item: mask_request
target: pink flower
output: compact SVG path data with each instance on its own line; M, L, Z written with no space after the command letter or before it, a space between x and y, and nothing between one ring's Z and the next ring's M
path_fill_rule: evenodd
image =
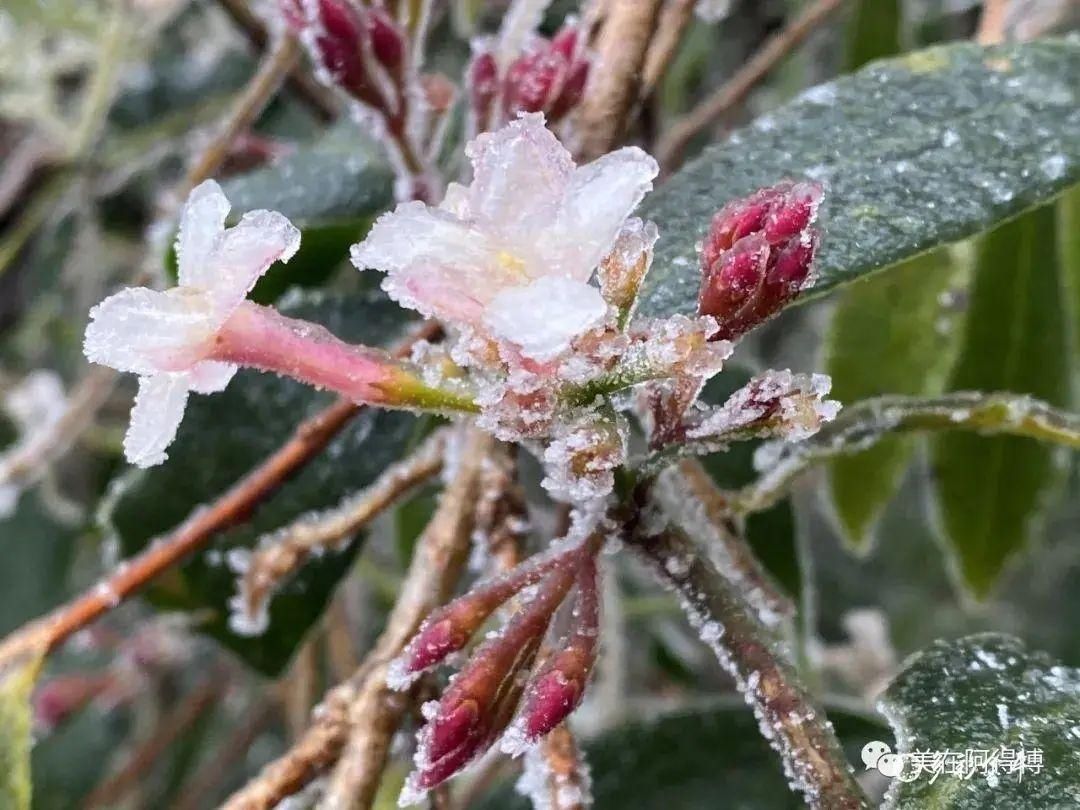
M139 390L124 443L125 455L134 464L145 467L161 463L181 421L189 392L212 393L224 389L238 368L235 364L211 359L216 336L256 282L276 260L288 261L299 248L300 233L282 214L263 210L246 213L236 226L226 231L224 225L230 206L216 182L207 180L193 190L183 210L176 245L179 267L178 286L165 292L131 287L109 297L91 310L83 348L88 360L139 375Z
M396 301L427 315L513 344L526 357L547 361L565 350L573 339L604 319L608 311L598 289L587 282L613 244L625 219L648 191L658 171L657 162L637 147L623 148L578 168L567 151L545 126L542 114L527 114L497 132L478 136L467 148L475 177L468 187L453 183L438 208L419 202L404 203L378 220L365 241L353 248L352 259L357 268L375 268L388 274L383 286Z

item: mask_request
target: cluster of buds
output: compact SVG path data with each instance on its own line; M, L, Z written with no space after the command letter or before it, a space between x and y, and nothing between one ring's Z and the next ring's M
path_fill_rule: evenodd
M325 70L327 82L341 88L359 101L392 117L401 115L404 100L403 93L406 58L406 41L403 32L383 8L372 6L361 6L350 0L281 0L280 5L286 23L306 45L317 65Z
M713 316L720 326L713 339L735 339L771 317L795 297L809 281L818 237L813 225L823 193L821 186L810 182L786 182L758 191L746 198L728 203L715 215L701 250L702 283L699 295L699 314Z
M474 56L467 73L470 101L477 132L494 129L520 112L541 112L552 123L558 123L579 104L583 96L591 64L584 47L582 31L575 24L567 24L550 40L537 37L525 51L505 67L500 66L494 53L489 50L481 50Z
M430 615L390 670L387 681L393 688L406 689L423 673L463 649L497 609L514 599L513 612L498 633L490 633L452 680L441 697L423 707L427 723L419 732L415 768L402 795L402 802L415 800L465 767L501 738L504 752L519 755L562 722L579 705L596 657L599 617L597 556L603 535L595 531L582 538L568 540L466 593ZM534 665L551 623L571 590L575 590L565 641Z

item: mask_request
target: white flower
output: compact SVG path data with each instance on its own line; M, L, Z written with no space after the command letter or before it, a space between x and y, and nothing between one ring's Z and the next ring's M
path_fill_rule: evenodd
M543 360L553 356L606 315L606 306L598 290L588 282L601 259L611 247L625 219L651 188L658 169L655 160L637 147L622 148L580 168L546 126L542 114L528 114L496 132L479 136L465 149L473 164L474 179L469 187L451 184L441 205L432 208L420 202L403 203L379 219L364 242L353 247L352 260L359 269L371 267L387 273L383 287L398 302L425 315L478 330L516 344L525 355Z
M300 233L283 215L263 210L246 213L235 227L225 230L224 223L231 207L216 182L207 180L192 191L183 210L176 245L179 269L177 287L164 292L143 288L124 289L92 308L84 342L85 355L94 362L139 375L139 388L124 445L127 460L144 468L160 463L167 457L164 451L177 432L189 392L212 393L224 389L238 368L233 364L206 359L213 346L213 337L275 260L289 261L299 247Z

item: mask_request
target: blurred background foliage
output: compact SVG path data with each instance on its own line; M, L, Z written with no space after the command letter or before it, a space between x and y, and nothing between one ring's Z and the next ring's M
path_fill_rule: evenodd
M368 415L355 422L320 459L241 526L49 658L38 689L99 675L105 686L51 723L38 727L33 759L33 807L212 807L290 744L324 690L347 675L379 630L434 496L422 491L362 538L306 567L274 602L270 630L252 641L230 635L223 615L232 584L227 551L292 517L361 487L428 428L410 417ZM171 190L258 63L252 38L221 5L209 0L7 0L0 19L0 393L40 367L54 370L72 391L86 372L79 345L89 307L122 282L171 274ZM750 520L750 541L802 608L792 637L806 678L821 691L853 755L866 739L892 739L872 700L905 657L934 641L986 629L1011 632L1070 666L1080 666L1080 503L1076 457L1024 439L949 435L891 440L802 481L792 498ZM745 374L769 368L828 371L844 403L883 393L926 394L972 388L1025 392L1066 407L1074 394L1080 345L1080 190L972 239L951 244L789 311L739 346L738 364L714 383L730 392ZM223 489L279 443L324 398L279 380L243 374L224 395L194 402L167 465L150 473L132 473L121 462L120 443L133 386L121 380L94 423L0 523L0 634L51 609ZM608 588L604 664L577 723L587 739L599 808L712 808L721 789L732 808L795 807L775 761L715 660L700 645L673 601L632 564L619 562L618 588ZM304 230L303 252L262 280L254 296L302 311L345 337L390 343L403 326L369 278L347 265L346 250L393 201L393 176L371 140L347 116L328 126L324 113L287 86L234 149L221 176L236 216L252 208L280 209ZM982 6L967 0L850 0L721 121L690 143L690 153L792 100L802 91L874 60L973 36ZM805 5L793 0L730 0L719 22L692 21L664 80L644 105L634 140L650 146ZM437 4L428 65L458 77L468 57L468 38L496 28L505 3L453 0ZM1016 0L1011 37L1068 31L1077 25L1074 3ZM750 447L707 461L722 486L741 486L753 476ZM477 807L514 807L505 784L477 800ZM551 31L577 3L555 2L544 25ZM0 417L0 449L17 440L16 424ZM445 150L449 166L459 159L460 131ZM550 510L535 502L540 529L554 524Z

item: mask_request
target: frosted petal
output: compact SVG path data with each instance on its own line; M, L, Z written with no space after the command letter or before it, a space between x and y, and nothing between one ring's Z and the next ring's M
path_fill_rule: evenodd
M84 341L84 352L89 360L123 371L145 374L182 368L190 361L190 353L211 336L219 324L213 316L209 300L205 295L187 292L181 288L165 293L142 288L129 288L107 298L91 310Z
M612 246L623 223L652 187L652 181L658 173L658 165L652 157L637 147L627 147L608 154L575 170L569 182L557 216L538 237L536 244L551 271L584 281Z
M201 394L209 394L218 392L224 389L238 370L235 364L211 360L205 360L195 364L188 372L190 389Z
M189 391L189 380L185 373L173 374L157 374L140 378L138 391L131 414L131 422L124 440L125 455L129 462L141 467L149 467L162 463L167 457L165 449L173 440L182 419Z
M212 180L207 180L192 189L182 213L176 243L179 284L203 287L210 285L212 273L208 261L217 241L223 232L226 218L230 210L230 205L218 184Z
M483 229L508 246L531 248L535 243L535 236L556 216L566 188L574 172L574 165L570 154L545 126L542 113L527 114L498 131L481 135L468 146L466 151L473 164L474 180L469 189L469 214Z
M388 273L389 277L383 286L397 302L430 316L436 316L459 322L475 323L483 306L503 288L515 269L500 262L499 253L485 234L443 210L429 208L419 202L402 203L393 211L379 218L364 241L351 249L351 260L359 269L372 268Z
M286 262L298 251L301 238L299 230L283 215L274 211L258 210L245 214L236 226L226 231L210 257L208 272L213 276L205 280L203 286L210 290L220 317L225 318L243 300L259 278L278 260Z
M485 322L493 334L519 346L523 354L537 360L548 360L568 348L572 340L603 319L608 309L598 289L585 283L564 277L546 276L524 287L509 288L496 297L485 314Z

